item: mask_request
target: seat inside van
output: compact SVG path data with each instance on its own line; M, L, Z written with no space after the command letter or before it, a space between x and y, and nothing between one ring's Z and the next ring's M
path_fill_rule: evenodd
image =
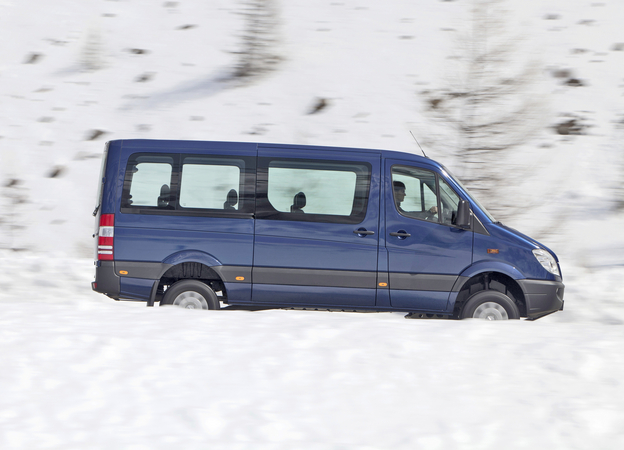
M291 213L305 213L302 208L306 207L306 197L304 193L302 192L298 192L294 197L293 201L293 205L291 205L290 210Z

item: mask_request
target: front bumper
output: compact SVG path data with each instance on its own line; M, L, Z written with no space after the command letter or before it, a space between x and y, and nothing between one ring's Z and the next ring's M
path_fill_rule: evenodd
M535 319L563 309L564 305L564 291L565 287L563 283L559 281L537 280L517 280L523 292L525 297L527 312L527 317L531 319Z

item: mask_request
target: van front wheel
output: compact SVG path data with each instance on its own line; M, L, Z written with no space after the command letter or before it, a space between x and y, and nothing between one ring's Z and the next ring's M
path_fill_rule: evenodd
M470 297L464 306L460 315L461 319L470 318L475 318L489 320L495 320L520 319L519 309L511 299L506 295L497 291L489 290L479 292Z
M218 298L214 291L206 284L196 280L183 280L175 283L167 289L159 306L170 305L174 305L189 309L219 309L220 306Z

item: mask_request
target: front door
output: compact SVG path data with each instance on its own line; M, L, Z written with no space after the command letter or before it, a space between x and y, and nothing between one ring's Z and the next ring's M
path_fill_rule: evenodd
M390 299L392 307L426 311L446 311L449 294L460 273L472 263L473 232L457 227L454 223L460 198L441 175L424 166L420 167L412 162L397 160L386 160L385 170L387 183L386 188L386 245L388 256Z
M375 306L376 296L377 260L379 233L379 195L380 155L376 152L362 152L293 149L285 147L260 147L258 152L258 173L252 297L253 302L292 305L314 305L332 307Z

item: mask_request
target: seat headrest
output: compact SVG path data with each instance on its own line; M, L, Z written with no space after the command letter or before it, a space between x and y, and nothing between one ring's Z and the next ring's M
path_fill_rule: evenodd
M227 197L226 202L225 202L227 206L233 206L237 204L238 202L238 195L236 189L232 189L228 192Z
M297 208L302 208L306 206L306 197L304 193L303 192L299 192L294 196L294 200L293 205Z

